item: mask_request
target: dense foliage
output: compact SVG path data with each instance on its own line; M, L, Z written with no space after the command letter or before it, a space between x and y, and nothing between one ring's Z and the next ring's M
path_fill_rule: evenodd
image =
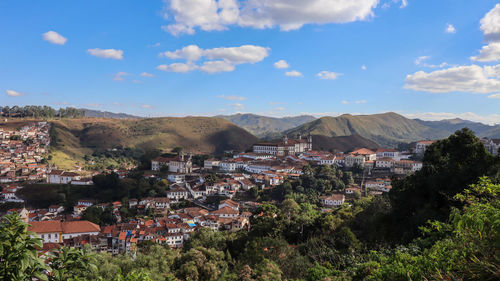
M23 107L15 106L10 107L8 106L0 107L0 111L4 116L8 117L31 118L52 118L56 117L63 118L77 118L85 116L85 110L83 109L72 108L72 107L61 108L58 110L48 106L38 106L31 105Z

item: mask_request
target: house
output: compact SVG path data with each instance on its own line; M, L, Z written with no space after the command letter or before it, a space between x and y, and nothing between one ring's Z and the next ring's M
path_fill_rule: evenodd
M234 218L238 216L239 216L239 211L227 206L226 206L210 213L212 214L219 217L220 218Z
M171 200L169 198L161 197L156 197L158 198L153 198L153 200L155 204L155 208L160 210L164 210L170 208L170 204Z
M184 199L190 198L189 197L189 191L184 187L180 185L177 184L170 186L170 190L167 191L167 198L175 200Z
M325 196L321 197L323 204L328 207L337 207L343 204L345 200L345 198L344 194L333 194L329 196Z
M303 152L312 150L312 137L310 134L307 139L303 139L299 134L299 139L290 139L285 135L281 142L264 142L258 143L253 145L253 152L257 154L267 154L279 156L297 155Z
M386 148L379 148L375 150L377 159L382 158L386 158L384 157L391 158L398 158L400 153L398 150Z
M167 179L169 182L174 183L181 183L185 181L185 174L173 173L169 174L168 173Z
M226 200L220 202L218 208L219 209L221 209L225 207L229 207L236 211L239 211L239 203L236 202L230 199L226 199Z
M494 139L482 138L481 141L484 145L487 151L496 156L496 155L500 155L500 139Z
M158 157L152 160L151 165L152 163L152 171L159 171L161 167L166 166L168 167L168 172L175 173L192 173L192 165L191 156L185 157L183 153L180 153L178 156L170 158L162 157Z
M30 225L27 230L35 233L37 237L42 239L44 243L62 243L64 239L68 239L80 236L87 235L98 235L101 230L99 226L95 224L88 221L72 221L68 222L54 221L41 221L37 222L30 222Z
M54 213L59 213L64 211L64 207L60 205L50 205L49 208L49 212Z
M211 159L204 160L204 169L213 170L211 169L218 168L220 164L220 161L214 158L209 158Z
M71 182L75 180L77 181L81 179L80 175L76 174L78 173L63 171L65 170L51 170L47 175L46 179L47 183L56 184L71 184Z
M82 199L77 201L77 205L82 205L88 207L92 206L93 204L94 206L94 202L95 201L91 200Z
M430 140L422 140L424 141L419 141L416 143L415 150L415 154L420 155L418 156L423 156L426 150L429 146L435 142L436 141Z
M362 191L362 189L360 187L356 186L350 186L345 189L345 194L353 194L357 192L361 193Z

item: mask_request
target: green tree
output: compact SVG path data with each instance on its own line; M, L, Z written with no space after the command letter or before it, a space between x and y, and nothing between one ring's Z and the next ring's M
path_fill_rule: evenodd
M90 272L97 269L95 255L90 253L87 248L79 249L64 247L61 248L52 252L52 256L49 260L49 265L51 270L51 274L49 274L49 280L58 281L86 280Z
M0 223L0 280L12 280L16 281L27 280L32 280L32 278L38 278L42 280L47 280L44 272L47 268L42 259L38 258L37 248L42 248L42 241L38 238L32 238L33 233L27 231L27 224L20 219L17 213L3 217Z

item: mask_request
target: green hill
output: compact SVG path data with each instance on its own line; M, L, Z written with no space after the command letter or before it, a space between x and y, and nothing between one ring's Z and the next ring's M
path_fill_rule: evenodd
M236 115L218 116L219 117L228 120L236 125L245 129L255 135L261 138L267 138L280 137L282 132L296 127L308 122L315 120L316 119L312 116L305 115L293 117L285 117L281 118L269 117L252 114L234 114Z
M425 121L417 119L414 120L425 126L444 131L450 134L465 127L471 129L477 136L481 137L496 138L500 138L500 125L487 125L482 123L469 121L457 118L455 119L451 119L436 121Z
M366 148L375 149L380 147L377 143L362 137L358 135L331 137L320 135L313 135L313 150L319 150L323 151L338 150L344 152L348 151L352 151L357 148Z
M433 139L447 137L449 134L445 132L425 126L414 120L406 118L396 113L382 113L384 114L364 115L354 115L346 114L336 117L323 117L295 128L284 132L289 135L305 134L322 135L332 137L358 135L375 142L382 146L394 147L399 143L403 142L407 143L423 139Z
M243 151L259 140L256 137L226 120L210 117L185 117L178 118L122 119L87 118L75 119L65 119L52 121L53 126L51 134L52 140L52 150L53 162L62 167L71 167L75 162L82 161L84 156L97 152L118 147L126 147L144 150L151 149L158 149L166 151L178 146L183 147L185 152L200 153L221 153L225 150L232 150Z

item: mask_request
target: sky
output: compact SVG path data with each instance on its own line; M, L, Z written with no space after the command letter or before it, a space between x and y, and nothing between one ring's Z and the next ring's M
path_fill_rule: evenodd
M276 117L309 114L316 116L336 116L342 114L371 114L391 111L413 118L432 120L459 118L491 124L500 123L500 2L489 0L261 0L99 0L76 1L58 0L48 1L0 0L0 105L48 105L56 108L70 106L147 116L208 116L238 113L252 113Z

